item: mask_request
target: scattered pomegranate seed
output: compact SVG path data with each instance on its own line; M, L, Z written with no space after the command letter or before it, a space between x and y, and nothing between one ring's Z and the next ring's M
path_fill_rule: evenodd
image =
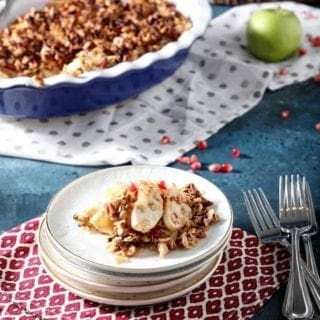
M281 111L281 116L283 119L287 119L290 115L290 111L287 109L285 109Z
M318 122L315 126L316 129L319 133L320 131L320 122Z
M279 74L280 76L284 76L288 74L288 70L285 68L283 67L279 69Z
M298 51L298 56L301 56L299 57L306 55L307 53L307 49L303 48L299 48Z
M309 34L308 39L312 47L319 48L320 48L320 36L314 36L310 35Z
M235 159L236 158L240 157L240 149L238 148L233 148L232 151L232 155Z
M196 162L191 163L191 169L194 171L201 169L201 163L198 161L194 161Z
M179 163L184 164L190 164L190 158L187 156L179 156L181 157L177 157L179 158L177 159Z
M318 35L313 41L312 45L314 46L312 47L319 48L320 46L320 38Z
M199 140L197 143L197 147L199 150L203 150L207 149L208 145L206 141L204 140Z
M208 166L209 171L214 172L220 172L221 170L221 165L217 163L214 163Z
M316 83L320 83L320 73L314 76L314 80Z
M319 17L316 15L311 11L302 11L301 13L303 14L306 19L316 19Z
M167 189L166 182L164 180L160 180L162 181L158 182L158 187L163 190L166 190Z
M163 144L167 144L170 143L170 137L168 136L163 136L161 140L162 145Z
M128 187L128 189L129 191L134 193L138 191L137 187L135 183L131 182Z
M229 173L233 171L233 166L229 163L223 163L221 166L221 167L220 171L222 172Z
M192 154L190 158L190 163L192 164L196 162L200 162L199 161L198 157L194 154Z

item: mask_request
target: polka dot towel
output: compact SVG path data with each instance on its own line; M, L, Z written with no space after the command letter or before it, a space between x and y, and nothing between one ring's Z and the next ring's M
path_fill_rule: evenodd
M196 141L207 138L231 121L257 105L267 88L274 90L311 77L318 73L320 61L317 57L320 49L311 46L310 37L320 35L320 10L303 5L289 2L257 4L240 6L232 9L212 21L205 35L194 44L187 60L177 72L165 81L134 98L129 99L119 104L85 114L78 114L68 117L40 120L28 120L0 118L0 154L77 165L101 165L110 164L114 165L128 162L146 164L165 165L175 160L180 155L194 148ZM257 60L250 55L246 48L245 27L250 14L256 8L266 6L280 6L296 11L302 22L305 34L302 46L306 50L306 54L293 57L285 62L274 64L267 64ZM170 137L170 143L162 143L164 135Z

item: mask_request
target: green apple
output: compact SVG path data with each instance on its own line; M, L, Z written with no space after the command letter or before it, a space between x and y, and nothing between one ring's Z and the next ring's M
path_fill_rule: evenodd
M294 12L278 7L280 8L271 8L256 10L251 16L247 25L247 43L249 51L256 57L267 62L275 62L287 59L289 57L299 48L301 42L302 32L302 26L300 21Z

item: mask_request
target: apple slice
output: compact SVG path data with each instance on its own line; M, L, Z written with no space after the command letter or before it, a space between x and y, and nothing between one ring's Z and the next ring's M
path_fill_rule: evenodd
M131 226L133 229L142 233L146 233L156 226L163 214L163 200L159 188L156 184L150 182L144 181L140 181L137 185L137 199L134 205L133 209L131 213Z

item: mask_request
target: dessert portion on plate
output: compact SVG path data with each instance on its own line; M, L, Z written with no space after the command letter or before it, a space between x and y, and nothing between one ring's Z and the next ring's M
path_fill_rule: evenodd
M84 212L75 214L74 218L80 226L106 235L108 240L108 249L116 254L119 262L125 261L129 257L136 255L141 249L145 248L156 250L160 257L164 257L171 250L179 248L189 249L195 246L199 239L206 237L210 225L220 220L219 216L215 211L213 203L205 198L192 182L179 189L175 184L168 186L164 181L156 182L145 180L140 180L128 185L120 184L108 189L106 193L106 202L95 205Z
M64 72L73 76L78 76L87 71L109 68L121 62L132 61L149 52L156 52L170 42L176 41L183 32L191 28L192 22L176 10L175 5L163 0L130 0L126 1L114 0L53 0L41 10L31 9L28 13L12 22L7 28L0 30L0 74L4 77L12 77L25 76L32 77L41 85L44 78Z

